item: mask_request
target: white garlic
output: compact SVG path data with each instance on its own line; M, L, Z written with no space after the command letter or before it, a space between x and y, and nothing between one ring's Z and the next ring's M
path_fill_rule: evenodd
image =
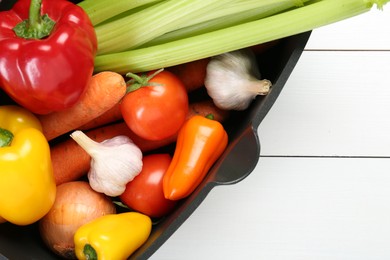
M208 94L213 100L216 106L225 110L245 110L255 98L256 96L268 94L272 85L270 81L265 79L261 80L254 54L248 49L244 49L240 50L234 51L212 57L209 62L207 68L207 72L205 80L205 85Z
M113 197L121 195L125 190L127 183L131 181L141 172L143 164L142 161L142 151L133 143L131 139L126 136L117 136L99 143L91 139L81 131L76 130L70 135L91 157L91 166L88 175L88 179L91 186L95 191L100 192Z

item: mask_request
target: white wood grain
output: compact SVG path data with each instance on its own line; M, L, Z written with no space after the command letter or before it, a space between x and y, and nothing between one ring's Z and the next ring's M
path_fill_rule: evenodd
M295 69L273 107L259 127L259 134L263 155L334 156L390 156L390 52L386 51L374 52L340 52L324 51L314 52L304 52Z
M280 260L344 260L348 259L361 260L381 260L390 259L390 188L390 160L380 159L288 158L261 158L255 171L240 183L231 186L219 187L213 190L206 200L184 224L154 255L152 259L188 259L235 259Z
M332 24L313 30L310 40L306 46L306 50L316 50L329 49L333 50L337 49L352 50L390 50L390 8L387 4L382 11L375 8L368 12L342 21Z

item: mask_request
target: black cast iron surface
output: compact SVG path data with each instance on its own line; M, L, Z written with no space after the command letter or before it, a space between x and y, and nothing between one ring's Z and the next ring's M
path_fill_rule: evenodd
M194 193L182 202L173 213L161 220L155 225L147 242L132 255L130 259L147 259L178 229L202 202L210 191L216 186L237 183L249 175L255 167L259 159L260 149L260 144L257 134L257 128L275 102L298 60L310 36L310 32L307 32L279 40L275 45L257 57L262 77L271 80L273 84L271 92L266 96L256 98L248 110L241 112L234 112L225 125L229 136L229 144L226 150ZM7 259L21 259L26 260L31 259L61 259L47 249L40 238L36 224L21 227L6 223L0 225L0 260ZM0 10L9 9L15 1L11 0L2 0L0 4ZM0 92L0 104L11 102L4 97L4 93Z

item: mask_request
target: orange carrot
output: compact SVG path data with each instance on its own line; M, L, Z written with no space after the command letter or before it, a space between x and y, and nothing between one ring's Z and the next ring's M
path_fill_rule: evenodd
M187 90L187 92L191 92L204 86L204 81L206 76L207 66L209 62L209 58L206 58L198 60L170 67L165 68L170 71L180 78L184 84Z
M53 166L53 170L55 179L57 185L67 182L79 179L81 177L89 170L90 164L90 156L72 139L68 139L60 143L56 144L51 147L51 158ZM123 124L116 124L109 127L104 127L86 132L87 135L94 140L100 142L106 139L112 138L117 135L124 134L128 128Z
M67 182L79 179L88 172L90 165L90 157L73 139L69 139L51 147L51 157L53 165L54 174L57 185ZM144 152L148 152L165 146L175 142L176 140L176 135L170 137L163 140L156 141L146 140L138 136L128 128L124 122L120 122L114 124L108 125L85 132L90 138L98 142L120 135L126 135ZM215 120L222 122L228 117L230 111L225 111L218 109L210 100L190 104L188 118L196 114L205 116L211 113L214 115Z
M122 114L120 108L120 103L117 103L110 109L106 111L106 112L87 123L82 125L83 126L78 127L79 130L88 130L103 126L123 119Z
M38 116L42 124L43 132L47 139L47 140L51 140L74 129L75 129L99 116L117 104L126 92L126 83L122 75L115 72L105 71L94 75L92 77L86 92L77 104L68 109L51 113L46 115L42 115Z

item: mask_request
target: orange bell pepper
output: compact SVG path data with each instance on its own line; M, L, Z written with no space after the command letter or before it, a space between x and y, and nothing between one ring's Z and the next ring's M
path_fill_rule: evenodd
M167 199L174 200L178 200L188 196L192 193L205 177L211 167L224 151L228 142L228 136L222 124L212 119L201 116L193 116L183 125L178 134L177 142L174 154L171 163L166 172L163 179L163 187L164 195Z

